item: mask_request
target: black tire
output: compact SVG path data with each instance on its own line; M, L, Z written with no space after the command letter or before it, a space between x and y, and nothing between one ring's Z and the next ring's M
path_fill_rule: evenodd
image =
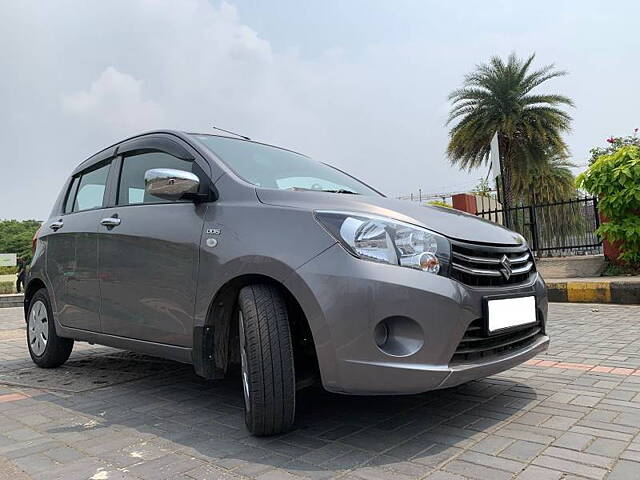
M245 400L245 422L249 431L256 436L272 435L288 431L293 425L295 414L295 379L293 350L285 300L276 287L266 284L245 286L239 293L238 304L238 314L243 391Z
M55 368L65 363L69 357L73 348L74 340L72 339L59 337L56 332L50 300L46 289L43 288L37 291L30 300L27 321L27 343L30 355L33 361L38 367L45 368ZM46 312L46 320L42 320L41 314L44 314L43 307Z

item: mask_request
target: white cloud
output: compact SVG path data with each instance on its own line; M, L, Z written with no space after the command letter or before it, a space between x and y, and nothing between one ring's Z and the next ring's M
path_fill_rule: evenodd
M536 12L535 19L504 2L476 9L451 2L400 2L391 9L388 2L367 2L366 10L357 2L324 3L315 7L309 2L280 0L259 11L281 27L269 37L246 22L241 12L234 5L203 0L58 0L54 2L25 0L0 2L0 72L0 178L11 179L0 192L0 217L45 217L67 175L83 158L128 135L156 127L208 131L213 124L310 154L350 172L389 194L454 190L484 175L487 170L467 176L445 162L447 94L459 85L465 73L492 55L516 51L522 56L536 49L540 64L555 62L573 74L553 84L552 89L574 96L580 108L575 111L575 136L568 139L577 156L585 153L599 138L628 131L637 125L629 119L640 109L634 90L637 67L627 61L638 48L635 36L627 44L616 39L624 29L619 14L593 5L581 16L569 5L539 2L521 9ZM322 47L310 57L304 43L306 34ZM314 8L322 10L324 17L305 12ZM624 69L626 76L609 74Z
M91 85L88 91L79 91L62 97L62 106L69 113L100 127L107 127L125 134L138 130L148 130L154 128L162 128L164 120L164 114L160 105L153 101L143 98L143 82L128 74L119 72L115 67L109 66Z

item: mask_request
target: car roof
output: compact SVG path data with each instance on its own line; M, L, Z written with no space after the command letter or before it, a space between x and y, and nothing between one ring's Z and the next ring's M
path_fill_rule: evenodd
M256 141L231 134L227 134L191 132L171 129L160 129L143 132L123 139L97 152L79 164L74 170L72 174L73 175L92 166L93 165L114 156L116 152L116 148L127 141L149 135L158 134L164 134L176 136L193 147L196 148L190 141L192 135L197 135L221 137L273 147L288 151L304 156L304 154L289 149L266 143Z

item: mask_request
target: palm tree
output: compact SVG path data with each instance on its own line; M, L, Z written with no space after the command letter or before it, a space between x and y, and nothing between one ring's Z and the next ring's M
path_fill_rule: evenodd
M575 178L570 169L577 166L562 155L549 154L546 160L525 165L523 169L514 171L511 184L513 197L527 205L539 203L545 204L575 198L578 194L575 184Z
M556 70L554 65L548 65L538 70L530 70L535 54L522 61L512 52L505 63L500 57L492 57L488 64L478 65L475 71L465 76L462 88L454 91L448 96L453 105L446 125L454 124L450 131L450 139L446 154L451 162L461 168L470 170L478 167L489 160L491 138L497 133L505 188L502 200L506 207L523 198L514 197L514 180L516 173L530 171L530 166L543 164L548 160L550 152L559 157L566 157L568 149L561 135L570 130L571 118L561 107L574 105L567 96L532 92L548 80L565 75L564 71Z
M576 166L564 156L551 154L546 161L528 166L528 170L515 172L512 184L514 197L526 205L538 205L535 209L535 219L538 245L544 245L567 246L576 245L576 237L587 228L588 213L586 212L587 204L579 202L565 202L565 200L575 199L580 196L575 184L575 179L570 169ZM512 223L510 227L520 232L531 233L530 227L532 220L532 209L517 209L511 216Z

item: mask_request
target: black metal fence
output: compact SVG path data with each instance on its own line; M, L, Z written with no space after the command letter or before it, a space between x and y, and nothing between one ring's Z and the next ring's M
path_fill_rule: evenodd
M597 198L585 197L559 202L513 207L505 210L501 208L481 210L477 215L494 222L507 226L523 235L538 257L547 256L563 256L597 254L602 253L602 239L594 232L600 225Z

